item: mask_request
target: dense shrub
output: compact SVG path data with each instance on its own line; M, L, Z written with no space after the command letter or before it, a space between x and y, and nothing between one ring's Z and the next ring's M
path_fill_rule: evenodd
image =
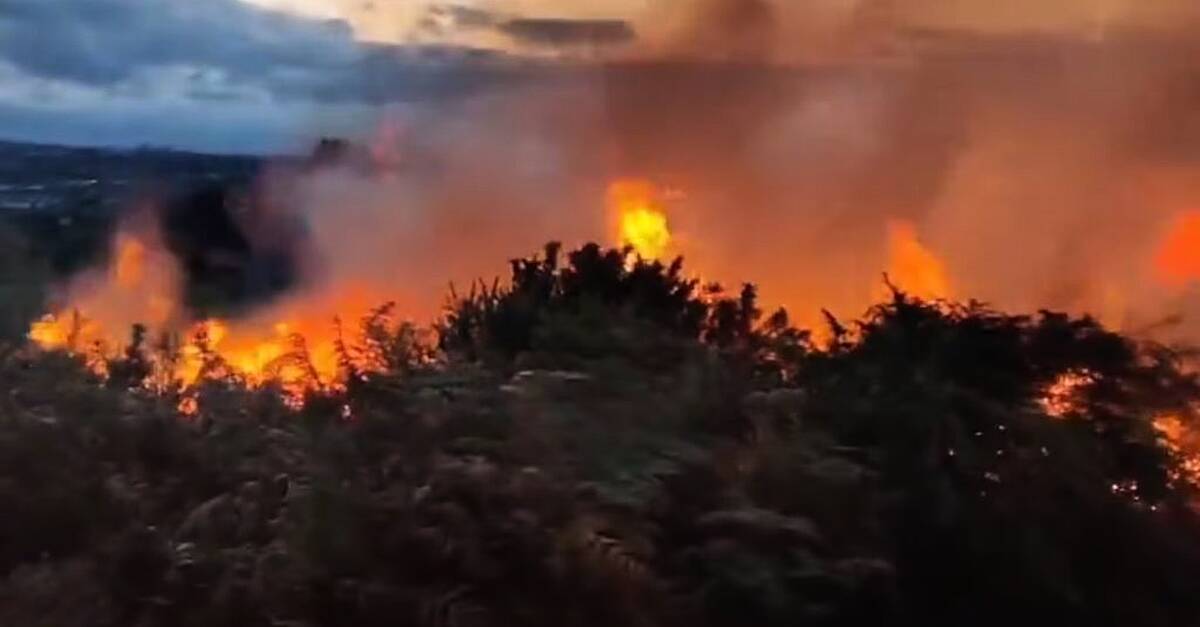
M1164 444L1152 421L1168 415L1190 428L1200 389L1179 354L1106 331L1093 321L1049 313L1012 317L976 304L929 303L898 293L853 324L831 320L833 341L818 347L780 313L763 317L752 286L732 295L686 278L680 263L665 265L590 245L562 256L554 245L541 256L513 262L513 280L453 297L435 351L412 326L389 324L385 307L363 323L361 341L343 348L347 364L370 361L379 372L311 392L302 410L289 410L272 389L248 389L216 367L199 394L199 416L177 416L178 389L129 386L144 373L141 334L110 365L107 385L67 356L11 347L0 355L0 624L111 625L709 625L1008 624L1020 619L1096 625L1186 625L1200 621L1200 597L1193 588L1200 557L1192 488L1178 451ZM1066 377L1075 382L1065 403L1049 407L1044 398Z

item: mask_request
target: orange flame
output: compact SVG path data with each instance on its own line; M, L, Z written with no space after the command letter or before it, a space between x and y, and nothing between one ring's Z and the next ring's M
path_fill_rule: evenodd
M672 238L667 216L659 202L657 188L648 181L627 179L615 182L609 188L609 199L610 211L617 217L618 239L621 245L632 246L637 254L646 259L660 259L666 255L670 249Z
M113 243L113 254L107 267L80 277L69 284L53 313L31 324L28 337L41 348L86 354L91 350L115 356L129 340L129 328L137 322L146 325L151 345L173 346L175 353L155 363L154 385L164 389L177 383L186 390L217 370L217 374L235 377L253 386L277 383L296 398L309 390L339 386L347 362L337 317L354 325L378 305L390 300L375 283L354 284L354 275L341 271L335 284L309 286L247 316L234 320L189 318L183 303L179 264L167 250L153 220L133 218L120 225ZM682 242L673 231L665 203L668 195L647 180L623 179L608 186L608 213L612 238L649 260L677 254ZM948 298L952 293L944 263L918 239L915 227L902 221L889 224L889 274L899 287L924 298ZM90 362L100 375L106 361L101 359ZM196 403L187 401L180 408L194 414ZM353 364L358 369L371 373L370 364Z
M1178 216L1162 241L1154 258L1154 267L1157 278L1165 284L1170 286L1179 287L1200 278L1200 210L1192 210Z
M49 350L58 350L71 348L73 334L72 329L74 325L69 321L51 314L46 314L38 320L33 322L28 334L29 338L44 349Z
M66 286L60 307L31 324L27 338L44 350L62 350L87 357L88 366L99 376L106 376L107 358L116 355L129 340L133 324L144 324L150 332L148 348L153 354L158 344L176 347L149 357L157 370L154 385L169 386L173 381L188 390L207 375L235 376L253 387L276 381L293 401L309 390L339 385L344 360L339 352L341 333L335 321L339 315L355 323L387 299L351 284L294 295L252 316L237 320L189 320L184 317L177 262L164 248L156 229L144 228L136 220L122 225L115 236L113 254L106 268L83 275ZM187 396L179 405L180 413L193 414L199 409L194 396Z
M895 286L914 296L925 299L945 299L952 297L952 289L944 262L919 240L916 229L911 223L897 220L888 223L888 278Z
M1044 412L1052 418L1065 418L1070 414L1079 410L1081 404L1079 396L1082 390L1096 382L1096 375L1085 369L1079 370L1070 370L1061 374L1052 384L1048 386L1039 402Z

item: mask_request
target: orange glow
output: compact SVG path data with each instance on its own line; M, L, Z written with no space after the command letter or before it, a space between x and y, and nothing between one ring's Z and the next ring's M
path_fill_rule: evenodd
M27 337L43 350L61 350L80 355L97 376L106 376L107 359L117 356L128 343L134 323L147 326L145 350L156 371L147 384L164 389L173 381L182 385L186 393L178 408L183 415L199 412L198 400L190 390L205 377L234 377L254 387L277 382L295 407L307 391L339 386L345 360L338 350L341 334L335 321L340 316L349 322L351 335L358 329L358 322L388 298L359 285L342 285L296 293L249 316L235 320L211 319L200 321L184 319L177 261L164 248L156 231L131 223L122 225L113 241L113 253L106 268L86 273L66 286L58 307L31 324ZM158 348L168 338L170 349Z
M1200 278L1200 210L1193 210L1178 216L1160 245L1154 260L1155 273L1158 279L1168 285L1178 287Z
M121 287L127 289L135 288L142 283L144 276L143 270L146 256L146 247L138 238L125 235L120 235L117 241L117 250L114 268L114 277L117 284Z
M181 399L177 407L178 412L185 416L193 416L199 413L199 404L197 399L193 396L186 396Z
M1071 370L1061 374L1045 391L1039 403L1046 414L1054 418L1063 418L1080 409L1080 400L1079 395L1082 390L1096 381L1096 376L1086 370Z
M71 324L60 317L51 314L47 314L38 320L32 323L29 333L29 338L45 349L50 350L66 349L70 346L72 333Z
M1160 440L1167 449L1176 459L1179 464L1179 469L1171 479L1178 481L1183 481L1194 486L1200 486L1200 455L1194 451L1200 450L1200 439L1195 432L1188 428L1180 417L1171 415L1156 418L1153 423L1159 434Z
M621 245L632 246L637 254L646 259L661 259L668 253L672 239L667 216L658 200L658 191L652 183L639 180L621 180L609 186L609 198L610 210L617 216L618 238Z
M942 260L919 240L916 229L912 224L904 221L891 221L888 225L888 278L894 285L909 294L924 299L945 299L953 296L946 268Z
M173 333L183 341L175 360L169 361L152 354L152 362L171 363L167 378L179 382L187 389L212 376L233 376L254 387L276 381L292 401L297 401L309 390L337 386L341 380L343 363L338 352L339 333L335 320L342 311L357 322L369 313L362 295L352 290L347 293L323 296L312 301L300 300L270 314L291 316L280 322L265 322L262 316L236 321L213 319L193 323L182 329L154 328L155 332ZM75 353L94 345L111 357L126 340L116 329L107 329L82 314L44 316L30 327L29 338L44 350L64 350ZM181 412L196 413L195 398L180 405ZM104 360L88 360L96 374L103 375ZM373 365L354 363L368 371ZM127 324L133 325L137 319L131 318ZM87 344L79 338L88 338Z

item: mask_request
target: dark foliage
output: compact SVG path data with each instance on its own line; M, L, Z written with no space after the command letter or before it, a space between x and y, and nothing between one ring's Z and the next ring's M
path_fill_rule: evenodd
M322 387L295 413L270 389L246 389L213 355L195 417L177 416L178 389L132 385L146 379L145 332L136 329L129 349L110 362L107 386L66 355L0 351L0 464L0 625L373 625L1007 625L1021 619L1072 625L1188 625L1200 622L1200 596L1194 591L1200 548L1191 489L1176 452L1163 445L1151 421L1167 414L1190 426L1200 389L1178 354L1106 331L1093 321L1051 314L1008 316L975 304L927 303L899 293L851 325L831 319L831 344L820 349L781 312L764 318L752 286L732 296L685 278L679 261L667 266L591 245L565 255L551 245L543 256L513 262L513 280L456 297L440 329L440 355L411 326L393 323L388 306L375 311L341 347L347 364L371 363L370 372L354 370L344 391ZM1076 381L1067 404L1051 409L1043 399L1068 374Z
M507 359L541 347L537 333L557 318L568 317L584 318L607 327L633 322L655 326L659 332L681 339L704 339L723 347L750 338L760 313L755 307L755 289L748 285L738 301L725 298L718 286L701 287L697 280L683 277L681 258L668 265L634 256L631 249L607 249L591 243L567 255L567 264L560 268L561 246L553 242L545 247L544 255L511 261L512 277L509 286L477 284L465 298L452 292L449 310L441 329L444 349L474 357L492 351Z

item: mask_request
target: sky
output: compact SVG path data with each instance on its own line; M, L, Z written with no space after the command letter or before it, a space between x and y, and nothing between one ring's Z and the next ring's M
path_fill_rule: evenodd
M1187 0L801 0L0 0L0 137L37 141L113 145L153 144L222 152L267 152L296 149L320 135L357 133L390 107L434 107L543 75L547 63L562 68L606 60L710 53L715 50L773 62L824 63L862 52L902 32L943 31L1001 34L1013 33L1104 38L1112 28L1173 29L1197 23L1197 3ZM759 54L762 31L743 28L757 19L754 7L769 7L774 37L769 59Z
M384 107L413 105L457 97L518 74L529 59L559 56L579 38L598 41L592 51L634 38L622 19L638 9L640 0L578 0L558 4L525 0L486 4L467 2L453 4L403 0L0 0L0 137L38 141L95 144L155 144L224 152L288 150L321 134L351 133Z

